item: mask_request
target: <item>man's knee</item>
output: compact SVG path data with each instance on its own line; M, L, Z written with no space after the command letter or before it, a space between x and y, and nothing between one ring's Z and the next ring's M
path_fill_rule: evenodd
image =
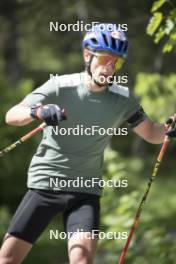
M86 248L82 247L81 247L74 249L75 250L71 253L70 251L70 264L92 264L93 262L93 257L90 251L89 252Z
M13 258L7 257L1 257L0 255L0 264L16 264L13 260Z
M0 264L14 264L13 259L14 258L10 257L4 256L3 252L2 251L2 247L0 250ZM4 237L2 244L3 247L3 242L4 244L6 240L9 236L9 234L6 234Z
M4 240L2 246L0 250L0 264L18 264L22 263L22 262L28 253L31 249L32 248L32 244L29 243L13 236L8 234L4 237Z
M7 233L6 233L3 239L2 244L2 246L4 242L10 237L11 237L11 235Z

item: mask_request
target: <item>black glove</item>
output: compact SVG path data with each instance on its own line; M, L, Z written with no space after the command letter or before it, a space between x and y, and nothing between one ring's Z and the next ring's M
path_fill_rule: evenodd
M34 118L43 120L49 126L56 126L58 125L60 121L65 120L67 119L66 114L66 110L64 109L61 110L59 106L54 104L48 104L43 106L41 105L36 107L34 106L31 107L31 116Z
M172 138L176 137L176 121L172 118L170 117L166 122L167 125L171 124L169 125L171 125L169 130L168 131L167 133L166 131L166 135L167 135Z

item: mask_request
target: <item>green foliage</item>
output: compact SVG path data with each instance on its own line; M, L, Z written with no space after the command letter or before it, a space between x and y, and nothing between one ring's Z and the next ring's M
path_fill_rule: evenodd
M134 174L140 172L142 165L140 160L134 158L133 161L129 160L125 160L120 154L109 149L105 153L105 173L104 178L107 182L108 179L113 179L114 181L122 183L122 180L126 179L128 184L126 188L121 186L112 188L105 187L103 192L102 203L102 214L101 221L102 227L101 231L103 231L107 234L109 232L113 232L118 240L108 240L104 239L99 241L100 253L101 253L98 257L102 263L112 263L117 260L117 254L120 254L125 241L122 236L129 231L133 220L134 214L136 207L136 200L139 199L139 193L134 186L136 181L133 178ZM111 250L111 254L107 253Z
M151 12L154 12L158 10L163 4L167 2L167 0L158 0L154 2L152 7Z
M1 239L4 235L8 227L10 220L10 214L8 209L6 208L8 207L2 206L4 207L0 207L0 237Z
M160 12L155 12L151 20L150 21L149 26L148 24L147 33L152 36L153 36L153 35L156 31L160 25L162 21L163 17L163 14Z
M10 211L15 206L17 201L21 196L24 192L25 188L26 176L27 164L29 161L30 153L34 147L34 142L38 139L36 138L31 140L31 143L27 142L23 145L1 158L0 184L1 188L0 197L0 205L7 204L11 201ZM1 106L0 119L1 123L0 140L1 144L0 148L2 149L6 147L14 142L19 138L30 130L30 126L21 129L18 127L10 126L5 123L5 113L14 105L20 102L24 97L26 95L32 91L33 87L33 83L32 79L21 79L11 87L11 83L6 79L0 76L1 90ZM31 127L35 126L33 124Z
M176 76L175 74L171 74L167 76L162 76L159 74L153 74L139 73L136 78L135 92L137 96L141 97L141 103L149 116L150 117L160 122L164 122L167 117L171 115L175 112L175 107L176 95L175 91L176 83Z
M164 39L163 46L163 52L171 52L173 49L176 43L176 7L172 2L171 0L158 0L153 3L151 10L152 16L153 17L151 17L147 27L147 34L151 36L154 36L154 41L155 43L159 43L162 39ZM162 11L158 12L159 9L163 9ZM167 11L165 11L164 7L165 7Z
M105 173L104 178L107 180L112 177L111 172L118 179L128 178L128 188L105 188L103 193L102 202L102 220L101 231L104 231L105 233L112 232L116 233L116 239L108 239L100 240L97 257L97 263L110 264L117 263L121 252L125 244L126 240L122 238L122 233L125 232L129 233L136 212L147 184L154 162L151 158L147 161L140 158L135 157L128 159L109 149L107 149L105 157ZM171 264L175 264L176 252L175 254L176 244L175 225L173 218L175 215L175 202L176 197L175 192L175 185L173 185L174 171L174 165L168 169L164 169L164 164L163 164L156 179L151 189L147 200L143 209L139 224L133 236L130 247L127 254L126 263L162 264L168 263ZM110 171L109 166L113 168L117 171ZM146 166L150 169L144 170L145 166ZM115 165L120 163L119 167ZM166 159L164 163L168 163Z

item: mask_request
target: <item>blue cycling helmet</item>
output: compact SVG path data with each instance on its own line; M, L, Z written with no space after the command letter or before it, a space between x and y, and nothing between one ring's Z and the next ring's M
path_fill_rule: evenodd
M122 30L118 29L116 25L114 24L105 23L101 23L94 26L87 32L83 40L82 45L83 48L87 48L96 51L96 50L105 51L112 53L113 55L120 56L125 58L127 56L128 50L128 42L127 38L125 34Z

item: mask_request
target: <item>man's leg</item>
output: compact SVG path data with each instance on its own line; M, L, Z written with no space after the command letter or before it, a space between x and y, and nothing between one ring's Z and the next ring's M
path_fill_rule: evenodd
M95 255L98 238L99 223L100 211L100 206L99 201L100 197L96 195L84 194L75 194L76 198L72 201L72 205L68 207L64 213L64 222L65 230L67 234L68 238L68 252L70 264L93 264L93 259Z
M0 252L0 264L18 264L22 263L22 262L32 248L32 244L25 241L21 239L15 237L9 234L6 234Z
M96 252L96 248L98 239L97 238L93 238L92 234L89 232L82 232L77 235L73 235L69 240L68 245L68 252L69 256L70 264L92 264Z
M4 239L4 242L0 251L0 264L20 264L27 255L31 249L34 243L44 230L54 215L57 213L58 209L52 204L52 200L49 194L45 194L45 191L40 194L31 190L27 192L17 210L12 220L6 236Z

